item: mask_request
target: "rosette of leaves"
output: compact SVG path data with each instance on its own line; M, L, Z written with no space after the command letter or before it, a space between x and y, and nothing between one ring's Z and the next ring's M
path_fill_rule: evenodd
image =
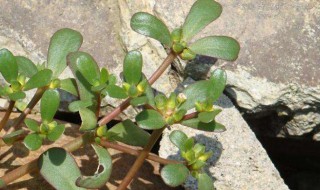
M54 89L51 89L46 91L43 95L41 99L40 106L40 110L42 122L39 126L37 121L28 118L24 121L26 125L31 132L31 133L26 136L23 141L26 147L30 150L36 150L40 148L42 144L43 140L47 139L51 141L55 141L63 134L65 127L63 124L58 124L53 118L55 114L58 109L60 103L60 99L58 91Z
M213 182L210 176L207 175L203 170L204 166L206 165L206 161L211 157L213 153L212 151L206 152L205 150L205 146L198 143L195 143L193 138L188 138L186 134L179 130L175 130L169 135L170 140L175 146L179 148L181 156L186 162L186 164L169 164L165 166L161 171L161 176L164 181L167 185L175 187L184 183L189 175L191 175L198 180L198 190L214 190Z
M140 12L134 14L131 20L131 28L135 31L141 34L155 39L171 49L183 59L190 60L195 58L196 54L208 56L231 61L235 60L239 54L240 47L237 41L230 37L224 36L211 36L199 39L192 43L189 42L193 37L208 25L219 17L222 11L222 8L220 4L213 0L197 0L190 10L184 23L180 28L174 29L171 33L164 23L156 17L148 13Z

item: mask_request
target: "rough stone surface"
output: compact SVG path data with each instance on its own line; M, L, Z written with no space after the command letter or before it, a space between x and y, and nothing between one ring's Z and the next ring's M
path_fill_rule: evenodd
M220 190L247 189L257 190L261 189L284 190L288 189L263 148L251 130L238 111L227 97L223 95L216 103L216 107L222 108L223 111L217 116L217 121L225 125L227 129L225 132L219 134L210 132L202 132L179 125L172 126L170 130L166 129L160 145L160 156L172 158L180 158L179 153L177 148L170 142L169 137L170 132L177 129L182 130L190 137L194 137L196 141L202 144L206 144L207 150L212 150L214 153L213 157L209 159L208 167L204 169L211 174L214 179L214 184L216 188ZM186 189L196 189L196 182L190 178L185 185Z
M303 135L312 131L316 132L320 124L319 116L320 110L320 69L319 65L320 59L320 50L319 46L320 36L320 2L316 0L300 0L291 2L272 0L267 2L251 0L243 0L238 1L228 0L220 2L224 8L221 17L199 34L196 38L212 35L226 35L234 37L240 42L241 48L240 55L236 62L226 64L228 70L229 86L227 90L236 104L250 113L254 113L254 116L267 114L274 111L281 115L286 113L289 118L284 130L287 135ZM164 0L158 0L155 5L154 12L166 22L171 29L181 25L191 6L195 0L178 1ZM206 69L193 67L188 69L186 73L195 78L199 78L199 71ZM186 66L182 63L177 67L183 73ZM217 62L220 66L225 64L222 60Z

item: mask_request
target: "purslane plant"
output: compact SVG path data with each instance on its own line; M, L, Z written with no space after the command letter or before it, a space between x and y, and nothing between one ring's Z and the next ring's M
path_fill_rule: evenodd
M60 97L57 88L67 91L79 97L78 101L72 102L69 106L70 112L79 112L82 122L79 130L84 134L61 147L51 148L44 152L38 159L9 172L0 178L0 188L4 187L13 181L27 173L38 170L45 179L56 189L95 189L104 186L109 179L112 169L112 160L107 148L113 148L138 157L119 186L119 190L126 189L146 158L151 159L165 165L161 171L161 177L166 184L173 187L183 184L190 175L198 180L198 190L214 189L212 179L203 169L213 152L207 152L205 146L194 142L194 138L189 138L182 131L174 130L170 135L171 142L178 147L183 161L167 160L149 153L165 128L174 124L179 124L199 130L215 132L221 132L226 129L223 125L215 121L215 117L222 111L213 107L213 103L217 100L223 91L226 83L226 73L220 69L213 71L209 79L196 82L178 94L172 92L168 96L161 94L154 95L151 86L161 75L177 56L185 60L192 60L198 55L210 56L231 61L237 58L240 48L238 42L232 38L224 36L209 36L190 43L191 38L199 32L207 25L219 17L222 11L221 5L213 0L197 0L192 7L183 25L171 32L161 20L151 14L142 12L134 14L131 20L131 26L134 31L157 40L170 50L167 57L160 66L148 80L142 71L143 60L141 53L136 50L128 52L124 59L123 70L123 81L116 81L116 77L105 68L100 68L92 56L86 52L78 51L82 43L82 37L80 33L71 29L62 29L56 32L51 39L48 54L47 64L36 65L30 60L24 57L14 55L7 49L0 50L0 71L7 84L0 88L0 95L9 98L10 103L6 113L0 124L0 130L5 127L16 101L25 98L25 91L37 88L35 96L10 128L19 129L2 137L2 141L8 145L22 140L27 148L31 150L36 150L41 147L43 140L55 141L64 133L64 127L53 120L54 115L58 108L60 101ZM70 153L88 143L92 145L99 159L99 166L96 173L91 176L83 176ZM128 119L123 121L108 129L106 125L129 106L142 108L133 121ZM125 100L118 107L98 121L100 114L101 99L109 97ZM26 117L40 99L41 124ZM59 76L68 65L75 78L60 80ZM143 148L139 151L117 143L118 142ZM19 126L24 120L27 130ZM144 130L152 130L151 134Z

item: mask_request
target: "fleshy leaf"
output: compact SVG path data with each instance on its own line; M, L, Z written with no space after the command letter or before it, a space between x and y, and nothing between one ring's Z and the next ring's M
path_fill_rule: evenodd
M7 145L11 145L19 139L23 138L23 137L26 132L25 130L21 129L16 131L15 131L9 134L4 135L2 138L2 139Z
M24 122L28 128L32 131L37 132L39 131L39 126L38 122L32 119L26 118L24 121Z
M181 124L189 127L204 131L215 132L222 132L226 130L226 128L221 124L215 121L210 121L212 122L206 123L200 122L198 118L194 118L194 119L185 120L181 122Z
M112 168L112 160L110 155L107 149L106 149L94 144L92 145L98 157L99 161L99 165L95 174L96 175L90 176L85 176L79 177L76 181L76 185L82 187L89 189L94 189L99 188L105 185L107 182L111 174ZM103 169L100 173L99 171L100 167L104 168Z
M134 98L133 97L130 101L130 104L133 106L139 106L144 105L148 103L148 99L147 96L142 96Z
M67 65L66 58L67 55L71 52L77 51L79 49L81 45L83 40L82 35L78 32L74 30L68 28L64 28L59 30L55 32L50 41L50 43L48 53L48 66L47 68L52 70L53 72L53 77L56 78L63 72Z
M13 101L15 101L23 99L27 96L26 95L24 92L20 91L16 92L15 92L8 95L9 99Z
M189 170L188 169L185 165L181 164L169 164L165 166L164 166L162 170L161 171L161 176L164 182L168 185L172 187L176 187L180 185L185 182L189 174Z
M40 111L42 120L48 122L52 121L53 118L55 114L58 109L60 102L60 96L58 91L53 89L48 89L50 90L46 90L41 99L40 106Z
M135 146L139 146L144 147L147 143L150 136L150 134L137 126L130 120L126 120L114 126L109 130L108 129L107 136L108 136L113 140L119 141L129 145Z
M216 109L210 112L202 112L198 114L198 117L199 121L206 123L208 123L214 120L217 115L223 110L220 109Z
M215 189L213 183L212 179L205 173L201 173L200 175L199 173L198 182L198 190L213 190Z
M225 71L221 70L222 69L218 69L214 71L213 72L210 79L211 80L204 80L196 82L195 83L190 85L182 92L187 98L187 100L181 105L180 109L183 109L188 110L194 107L196 102L202 102L208 99L212 100L212 104L219 98L223 91L226 83L226 79L227 77Z
M189 12L184 24L182 28L182 37L183 41L189 41L189 39L199 32L206 26L212 22L220 16L222 11L222 8L220 4L213 0L197 0L193 5Z
M77 187L75 183L76 179L82 175L75 161L71 155L67 151L62 148L55 148L57 147L49 149L40 156L38 160L38 166L40 173L46 180L48 182L56 189L63 190L86 190L83 188Z
M99 85L100 77L100 71L98 66L95 60L94 59L91 55L87 54L86 56L81 56L78 61L77 63L77 67L82 76L92 85L95 86Z
M82 108L86 108L92 105L92 101L88 100L84 101L80 100L76 101L75 101L69 104L68 109L72 112L77 112Z
M76 96L78 96L78 93L76 81L74 78L69 78L61 80L60 81L60 89L61 89L72 94Z
M113 98L122 99L124 99L128 97L128 96L125 90L122 88L118 86L114 85L110 85L106 86L106 87L102 93L109 96Z
M29 59L25 57L21 56L17 56L15 57L18 65L18 69L19 73L20 73L29 78L30 78L35 74L39 71L38 70L35 64Z
M166 124L165 120L164 119L160 113L154 110L143 110L143 111L139 113L136 117L136 120L139 126L140 127L144 129L154 130L155 129L159 129L165 126Z
M184 144L181 144L180 148L182 151L186 151L190 150L194 147L195 141L194 143L194 138L190 137L192 138L188 138L185 142L182 143Z
M35 88L39 88L48 85L50 83L52 76L52 71L48 69L45 69L38 72L29 79L25 85L23 90L26 91Z
M24 139L24 141L23 141L25 145L28 149L33 151L39 149L41 147L42 143L42 138L38 135L40 134L34 133L27 135Z
M180 149L183 147L185 143L188 139L187 135L181 131L180 130L176 130L172 132L171 133L169 136L170 141L177 147Z
M109 73L107 69L106 68L102 68L100 72L100 84L103 84L107 82L109 78Z
M11 83L12 80L16 80L18 75L18 66L15 58L13 54L7 49L1 49L0 52L0 71L5 80L9 83Z
M97 124L97 119L95 113L90 110L86 108L81 108L79 111L82 122L80 128L81 131L90 130L96 128Z
M124 60L123 71L124 78L127 83L135 85L139 83L141 79L142 75L142 66L143 62L141 53L138 51L132 51L128 52Z
M65 126L61 124L62 125L58 125L53 128L48 134L47 136L48 140L53 141L55 141L60 138L60 137L63 133L65 129Z
M131 19L131 23L130 24L132 29L138 33L155 39L168 46L171 46L171 40L170 33L166 25L160 20L156 17L148 13L144 12L138 12L133 15Z
M234 39L230 37L224 36L210 36L198 40L191 44L189 47L190 50L197 54L202 55L213 57L230 61L233 61L237 59L240 50L240 46L238 42Z

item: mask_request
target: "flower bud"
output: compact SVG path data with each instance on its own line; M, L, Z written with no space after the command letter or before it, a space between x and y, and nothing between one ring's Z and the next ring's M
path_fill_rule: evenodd
M181 59L186 60L191 60L195 58L196 56L196 54L192 52L192 51L188 49L184 49L182 53L180 55Z
M106 126L99 126L96 131L96 133L98 137L102 137L106 135L107 134L107 130Z

